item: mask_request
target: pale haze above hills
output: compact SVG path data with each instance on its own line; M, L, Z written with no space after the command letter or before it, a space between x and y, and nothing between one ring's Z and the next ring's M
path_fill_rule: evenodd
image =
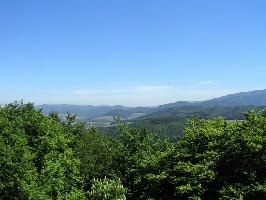
M85 120L101 116L113 116L118 115L125 118L125 119L136 118L155 112L162 111L167 109L172 108L187 106L191 105L205 107L221 107L244 106L250 105L255 106L266 106L266 90L256 90L254 91L237 93L228 95L218 98L211 99L206 101L178 101L174 103L162 105L157 107L127 107L119 105L113 106L104 106L82 105L70 105L66 104L58 105L50 105L48 104L35 106L39 109L42 109L45 114L52 112L57 112L63 116L68 112L77 115L79 119Z

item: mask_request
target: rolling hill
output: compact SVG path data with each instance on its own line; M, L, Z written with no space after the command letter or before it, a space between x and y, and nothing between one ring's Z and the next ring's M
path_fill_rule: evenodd
M266 89L264 90L258 90L247 92L243 92L234 94L230 94L222 97L209 100L199 103L201 104L199 105L211 107L216 106L233 106L248 105L261 106L265 106L266 104Z
M198 112L202 112L203 108L206 107L214 108L223 107L251 106L266 106L266 89L264 90L258 90L247 92L243 92L234 94L230 94L219 98L216 98L205 101L198 101L194 102L188 101L178 101L174 103L167 104L156 107L127 107L119 105L113 106L103 106L81 105L39 105L35 108L42 109L44 114L47 114L51 112L58 112L61 116L65 116L68 112L77 115L79 120L90 122L101 121L102 119L106 120L111 121L111 117L116 116L120 116L124 120L143 119L143 116L155 114L156 115L162 115L160 116L170 115L175 116L182 111L184 113L189 113L192 107L194 111L196 106L198 111Z

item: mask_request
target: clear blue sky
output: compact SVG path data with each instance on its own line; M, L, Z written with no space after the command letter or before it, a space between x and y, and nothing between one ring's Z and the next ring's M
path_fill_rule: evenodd
M266 88L266 0L130 0L38 0L7 0L1 0L0 5L0 103L6 103L15 100L23 99L37 104L46 103L101 104L154 105L182 100L203 100L235 92Z

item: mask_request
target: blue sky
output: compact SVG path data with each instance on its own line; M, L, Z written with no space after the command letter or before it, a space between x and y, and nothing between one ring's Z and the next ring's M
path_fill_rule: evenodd
M99 0L95 1L83 0L47 0L43 1L27 0L0 1L0 103L7 103L11 101L22 99L40 104L51 103L92 104L96 105L105 104L110 105L119 104L136 106L141 105L155 105L182 100L202 100L220 96L230 93L266 88L266 1L262 0L133 0Z

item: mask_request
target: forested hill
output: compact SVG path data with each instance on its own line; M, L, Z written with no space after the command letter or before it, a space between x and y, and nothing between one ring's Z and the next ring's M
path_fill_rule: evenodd
M193 101L195 102L187 101L177 101L176 103L166 104L158 107L160 110L169 108L186 106L191 105L203 106L212 107L221 107L219 106L226 107L251 105L256 106L266 106L266 89L262 90L256 90L247 92L243 92L232 94L227 95L222 97L212 99L204 101Z
M237 120L242 120L245 118L245 114L250 111L253 110L259 111L265 109L265 107L251 106L246 106L224 107L205 107L197 105L189 105L191 106L186 106L166 109L151 113L133 120L128 120L131 127L145 127L150 131L159 134L163 138L168 137L172 142L179 140L183 135L183 131L186 126L186 122L191 118L196 117L202 119L213 119L219 117L223 117L224 119L232 121ZM112 137L118 136L119 132L117 131L115 127L107 127L98 129L104 134L108 135Z
M235 93L237 94L232 94L222 97L209 100L205 101L200 103L200 105L205 106L233 106L246 105L265 106L266 104L266 89L264 90L259 90L247 92Z
M177 118L180 117L191 117L195 116L200 118L207 119L213 118L221 116L228 120L243 119L244 119L246 113L251 110L261 110L265 108L264 106L243 106L245 105L239 106L220 106L206 107L198 105L189 105L191 106L187 106L172 108L165 109L160 111L154 112L145 116L141 117L136 120L140 121L146 119L164 118L173 117Z

